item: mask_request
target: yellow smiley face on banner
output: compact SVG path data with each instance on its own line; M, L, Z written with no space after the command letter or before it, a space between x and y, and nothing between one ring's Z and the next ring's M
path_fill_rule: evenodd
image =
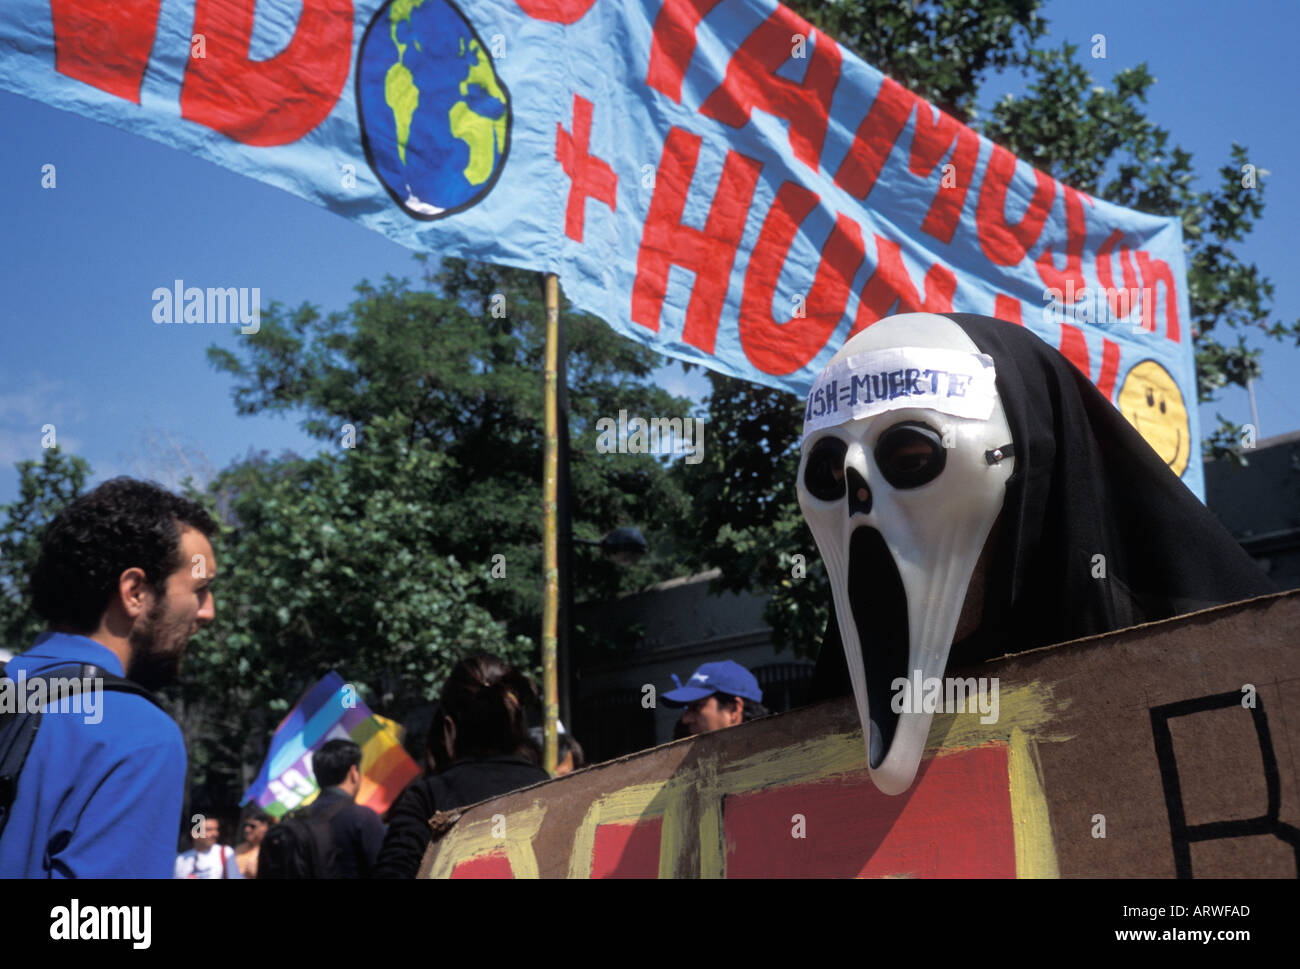
M1176 475L1181 476L1187 466L1191 446L1189 418L1179 386L1166 369L1154 360L1144 360L1133 366L1128 373L1117 397L1118 408Z

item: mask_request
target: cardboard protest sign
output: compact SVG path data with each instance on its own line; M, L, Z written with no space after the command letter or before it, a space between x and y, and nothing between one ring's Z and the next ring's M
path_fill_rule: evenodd
M1300 655L1293 632L1300 620L1300 592L1287 592L1033 651L948 674L964 691L943 689L920 771L906 793L888 797L874 787L866 770L862 732L849 697L667 744L470 807L425 854L424 877L1296 877L1300 864L1300 778L1289 754L1300 742L1300 719L1288 713L1300 698ZM920 683L907 685L910 699L931 700ZM965 712L946 712L950 699L965 705Z

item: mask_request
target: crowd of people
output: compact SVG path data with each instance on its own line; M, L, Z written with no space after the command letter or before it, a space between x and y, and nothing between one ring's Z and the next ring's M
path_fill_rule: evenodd
M10 684L42 684L44 702L0 717L0 875L8 877L343 878L411 878L417 874L432 834L430 818L543 781L540 728L528 728L528 711L538 704L533 681L496 656L476 652L457 663L445 682L425 744L424 771L401 792L383 817L355 800L361 784L362 749L351 740L331 739L312 753L312 769L320 792L307 807L278 820L254 804L244 812L237 845L223 842L219 818L196 815L189 833L190 847L178 855L158 832L171 830L182 814L187 757L180 730L153 692L177 679L188 639L216 618L212 584L218 570L211 543L217 524L201 506L150 483L118 477L71 501L47 527L31 581L33 603L49 626L28 651L13 658L0 672ZM684 709L675 737L722 729L764 714L761 689L751 673L732 661L705 664L663 699ZM556 776L584 767L582 745L562 730ZM101 694L99 716L76 716L69 691L92 687Z
M313 770L322 794L300 815L304 824L320 826L323 850L307 864L299 864L294 851L270 850L259 868L265 836L274 820L259 807L251 807L243 822L244 841L230 849L216 842L217 822L207 819L207 829L177 861L177 877L206 878L266 877L412 878L417 874L431 837L429 821L435 815L489 799L547 779L547 773L540 768L541 728L525 729L525 709L537 697L529 679L493 655L477 653L459 663L448 678L426 741L426 772L407 787L382 819L372 809L353 803L360 784L361 749L349 740L330 740L313 756ZM678 688L663 695L668 704L685 708L676 728L682 737L722 729L764 715L761 690L753 674L735 662L725 661L701 665L684 686L674 677ZM584 766L581 746L569 733L560 732L556 777Z

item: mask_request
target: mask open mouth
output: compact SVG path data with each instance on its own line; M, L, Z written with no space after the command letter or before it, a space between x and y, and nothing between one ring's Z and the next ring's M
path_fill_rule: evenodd
M848 338L818 376L807 398L797 491L800 507L816 541L831 582L843 665L830 653L820 665L823 686L848 680L866 755L865 766L877 791L890 797L905 794L917 779L936 712L931 689L943 676L984 545L1006 499L1006 485L1021 459L999 393L995 359L979 347L957 318L933 313L902 313L882 319Z
M866 679L870 730L868 741L869 764L872 769L878 768L887 756L899 722L891 701L891 689L895 679L908 677L909 633L906 593L898 569L882 535L874 527L860 526L850 535L847 592L862 655Z

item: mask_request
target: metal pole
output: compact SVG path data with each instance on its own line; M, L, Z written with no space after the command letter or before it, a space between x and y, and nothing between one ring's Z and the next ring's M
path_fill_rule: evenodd
M550 272L545 277L546 336L545 381L544 520L544 603L542 643L544 714L543 768L554 775L558 758L557 716L558 712L556 653L559 600L557 507L558 479L558 412L557 401L558 379L558 277Z

